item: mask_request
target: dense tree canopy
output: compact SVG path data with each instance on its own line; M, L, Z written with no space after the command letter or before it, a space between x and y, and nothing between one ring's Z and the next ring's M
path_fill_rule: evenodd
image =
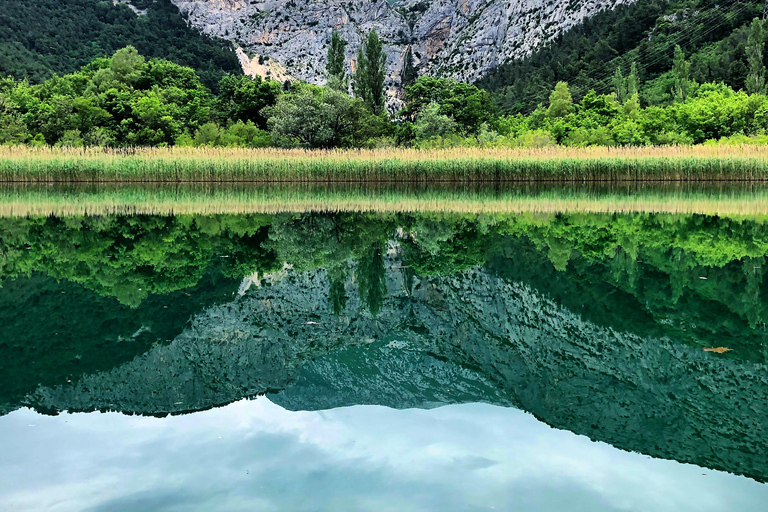
M241 73L238 60L229 43L211 38L188 26L178 9L170 0L133 0L133 5L146 13L139 16L124 3L114 4L110 1L90 0L5 0L0 11L0 76L10 75L17 79L27 79L32 83L39 83L49 78L55 73L60 75L76 71L96 58L107 57L120 48L131 45L146 57L161 58L195 69L205 85L213 89L225 73Z
M548 94L558 82L566 82L571 86L573 95L577 101L592 89L599 93L609 93L613 88L613 77L618 66L626 77L635 61L640 79L646 83L640 99L645 104L666 103L672 99L668 74L672 68L675 46L681 46L690 62L690 79L699 82L723 82L735 89L743 88L749 64L745 50L749 26L754 18L762 16L763 2L717 1L711 0L639 0L634 3L603 11L575 26L526 58L501 65L481 79L476 85L492 91L498 103L510 113L528 113L547 101Z

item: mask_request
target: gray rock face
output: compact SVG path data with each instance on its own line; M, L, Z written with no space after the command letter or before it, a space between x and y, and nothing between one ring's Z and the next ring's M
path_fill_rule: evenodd
M327 48L332 32L336 28L349 43L347 53L350 69L354 69L356 52L368 31L375 29L383 39L388 57L388 87L393 97L398 86L405 53L411 48L421 74L454 78L458 80L472 82L497 65L526 55L543 43L598 12L636 0L573 0L566 2L550 0L403 0L393 3L382 0L173 0L193 25L206 33L230 40L251 53L277 60L293 77L323 85Z

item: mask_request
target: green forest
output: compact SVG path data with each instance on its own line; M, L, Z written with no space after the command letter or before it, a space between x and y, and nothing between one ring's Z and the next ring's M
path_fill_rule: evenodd
M117 50L130 45L147 57L162 58L195 69L206 86L213 89L223 75L240 73L240 64L231 46L227 41L213 39L188 26L178 9L170 0L132 0L131 5L145 13L139 16L125 3L97 0L5 0L0 15L0 76L10 76L18 80L27 80L31 83L41 83L56 74L61 75L75 72L95 59L110 56Z
M644 1L597 14L527 58L503 65L475 85L442 78L416 77L412 63L403 70L403 108L393 109L385 99L385 68L388 57L376 32L372 30L357 51L355 72L346 67L345 42L335 31L328 46L326 87L288 81L281 83L241 75L234 55L221 44L189 29L170 2L147 3L147 15L137 16L125 6L106 6L79 0L81 9L107 9L102 17L84 10L82 24L110 18L93 29L75 28L70 17L45 38L34 29L24 37L17 33L27 22L17 14L2 28L5 54L0 54L0 73L16 70L0 82L0 143L61 146L217 146L327 148L417 147L425 149L461 147L635 146L709 144L763 144L768 142L768 105L764 48L768 31L758 16L761 6L738 2L719 7L708 0ZM90 44L54 32L67 28L72 33L104 34L113 45ZM114 45L133 43L112 53ZM58 74L79 66L78 71Z

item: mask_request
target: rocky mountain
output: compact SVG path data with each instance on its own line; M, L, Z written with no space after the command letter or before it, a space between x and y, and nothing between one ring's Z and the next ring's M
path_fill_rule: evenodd
M421 74L453 78L471 83L501 63L526 55L545 42L596 13L635 0L572 0L565 2L550 0L401 0L393 3L383 0L173 0L192 25L211 35L228 39L243 49L241 60L247 70L255 67L248 60L257 60L263 73L272 72L269 63L274 63L274 74L288 75L317 84L324 83L327 46L334 28L348 41L347 54L351 70L355 68L355 54L367 32L374 28L383 39L388 57L388 85L392 95L399 84L404 57L408 49L412 49L415 62Z
M526 284L508 281L482 268L442 277L408 278L392 254L386 267L387 296L379 314L374 317L356 296L354 279L345 283L349 299L344 313L337 318L330 312L327 275L321 270L299 273L289 272L282 279L266 279L230 303L214 306L199 315L169 344L161 345L109 371L93 373L68 384L40 387L23 402L42 411L114 410L142 414L179 414L222 405L241 398L266 393L275 402L289 409L322 409L357 404L379 404L394 407L430 407L453 403L481 401L524 409L548 424L629 450L768 480L765 431L768 427L768 382L765 364L726 358L664 338L643 338L590 323Z

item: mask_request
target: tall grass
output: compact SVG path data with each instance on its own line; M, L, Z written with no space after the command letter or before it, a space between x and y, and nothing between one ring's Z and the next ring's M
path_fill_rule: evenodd
M546 213L585 212L613 212L694 213L737 217L766 218L768 214L768 183L718 183L712 184L676 183L631 183L619 184L597 183L579 185L546 183L532 184L499 184L473 185L447 184L418 185L410 184L120 184L8 184L0 186L0 217L132 214L224 214L351 211L364 212Z
M439 150L397 149L308 151L300 150L222 148L133 148L125 149L0 147L0 182L321 182L344 181L374 182L397 181L422 182L448 181L469 182L498 181L558 181L562 182L663 180L672 181L721 180L768 180L768 146L682 146L673 147L605 148L487 149L462 148Z

